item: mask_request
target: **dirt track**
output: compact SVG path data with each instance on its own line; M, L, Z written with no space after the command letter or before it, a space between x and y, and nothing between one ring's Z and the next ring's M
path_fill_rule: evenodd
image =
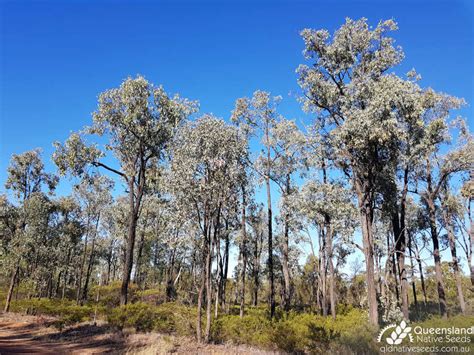
M10 354L126 354L147 355L176 353L181 354L210 354L214 355L225 354L256 354L263 355L278 354L275 352L262 350L242 345L218 344L197 344L194 339L187 337L178 337L165 335L157 333L139 334L123 334L115 331L105 324L97 326L85 323L74 326L60 332L52 326L54 318L37 317L12 314L0 314L0 355Z
M119 340L115 341L109 336L104 335L105 331L91 325L82 326L73 330L60 333L52 327L48 327L50 320L37 317L30 317L7 315L2 315L0 318L0 354L66 354L91 354L116 352L124 343Z

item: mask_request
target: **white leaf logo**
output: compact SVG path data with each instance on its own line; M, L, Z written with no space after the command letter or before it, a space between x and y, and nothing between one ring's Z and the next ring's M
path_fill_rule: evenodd
M407 337L408 336L410 336L410 342L413 341L411 336L410 333L412 329L411 327L407 326L406 322L402 321L399 326L392 325L388 326L382 330L378 338L379 343L384 332L390 328L395 328L391 333L389 337L385 338L387 344L392 345L397 345L402 343L403 339Z

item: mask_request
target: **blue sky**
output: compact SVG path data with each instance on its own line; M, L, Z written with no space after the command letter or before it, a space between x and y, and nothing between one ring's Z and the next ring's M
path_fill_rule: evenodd
M343 23L345 17L367 17L373 26L381 19L394 18L401 28L393 35L405 51L406 59L395 71L405 73L413 67L423 76L422 84L464 98L471 104L458 113L468 118L472 128L473 79L473 9L469 1L405 1L272 1L176 1L172 2L76 1L0 1L0 186L2 191L6 176L6 168L12 154L39 147L43 148L47 169L54 170L49 158L52 151L51 143L56 140L62 141L73 131L89 124L100 92L118 85L128 75L142 74L156 84L163 84L166 90L201 102L201 113L210 112L227 119L236 98L251 95L254 90L263 89L285 97L280 110L289 117L299 119L303 116L296 101L297 89L295 68L304 61L301 53L304 46L298 32L306 27L334 30Z

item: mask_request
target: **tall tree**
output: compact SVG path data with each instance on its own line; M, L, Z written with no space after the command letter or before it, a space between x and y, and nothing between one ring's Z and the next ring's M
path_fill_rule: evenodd
M270 93L262 91L255 91L251 99L246 97L237 99L235 105L231 118L233 122L237 123L242 130L250 136L257 135L261 137L264 149L260 155L255 166L256 170L263 179L266 187L268 230L268 277L270 289L269 297L270 311L271 318L275 313L275 296L274 273L273 238L273 221L271 191L270 182L272 177L274 154L272 142L271 131L276 124L277 114L276 109L281 97L271 97Z
M247 158L246 142L235 127L228 125L223 121L211 115L206 115L184 126L176 137L173 147L171 169L171 178L173 182L173 192L177 199L181 201L182 208L186 208L192 213L194 222L199 228L200 234L198 247L201 252L199 256L201 263L201 281L199 287L198 302L197 335L198 341L202 341L201 321L202 317L202 307L205 292L206 298L206 317L205 342L209 341L211 322L212 290L212 262L215 243L220 234L223 207L229 204L229 196L240 196L242 186L245 182L245 171L242 167L244 162ZM230 203L237 203L231 198Z
M448 241L452 259L452 266L454 273L455 280L459 304L462 313L466 314L466 306L462 284L462 272L459 263L459 259L457 253L457 239L455 229L455 217L459 212L461 206L455 196L451 194L449 190L448 180L446 180L445 185L442 189L441 194L441 213L444 226L447 233Z
M441 148L451 140L448 121L450 110L459 107L463 101L447 95L430 92L430 98L433 103L429 113L425 116L426 120L423 122L425 131L421 145L419 161L416 168L416 176L417 182L415 192L419 195L426 210L433 248L434 265L439 303L439 310L442 317L447 317L447 309L445 289L442 273L441 265L440 242L437 220L440 212L438 203L442 189L451 175L458 172L468 171L474 163L472 153L474 148L473 141L469 136L465 137L461 135L458 145L455 149L444 155L440 153Z
M356 213L351 194L341 183L324 180L322 182L316 181L310 181L303 185L300 191L293 197L291 202L288 207L295 210L296 218L308 221L309 225L318 230L320 243L320 251L318 260L319 264L318 274L320 294L320 305L322 308L323 315L327 315L327 304L329 303L332 317L336 318L335 281L335 269L333 261L334 257L334 241L338 238L342 243L351 237L356 226L355 217ZM327 276L329 270L329 280Z
M97 253L96 247L102 211L112 203L111 191L114 186L113 181L106 177L96 174L89 176L85 176L79 184L75 185L74 192L74 196L77 202L81 207L84 230L85 231L83 244L82 259L79 269L78 281L76 297L76 302L81 303L87 299L90 277L93 263Z
M369 312L370 324L378 325L378 305L376 293L374 267L374 245L373 224L380 173L386 165L391 164L394 158L394 144L397 139L397 122L390 114L392 97L391 90L394 79L387 71L400 62L403 57L401 49L394 46L394 40L386 35L397 28L396 23L392 20L380 22L372 31L364 18L356 21L349 19L331 37L327 30L303 30L301 34L305 42L305 58L311 61L311 66L301 65L297 71L299 75L298 81L303 91L303 104L305 109L317 112L324 128L330 133L341 168L351 180L358 199L366 264Z
M10 285L7 295L5 304L4 311L8 313L15 285L18 281L20 271L21 263L27 250L25 250L25 242L21 239L25 238L25 229L28 223L27 206L28 201L35 193L40 193L45 185L50 192L54 190L58 181L57 177L44 171L44 165L41 159L40 150L37 149L17 155L13 155L8 170L8 176L5 186L7 190L11 190L16 198L19 205L19 217L14 228L14 239L11 245L11 254L12 258Z
M75 175L83 176L88 166L99 167L120 177L125 184L129 202L128 230L126 244L125 265L122 279L121 294L121 304L126 304L128 299L128 289L132 269L137 225L142 200L147 188L147 175L153 165L159 164L177 127L191 114L197 110L197 103L181 98L177 95L170 97L161 86L155 87L140 75L135 78L127 78L118 88L107 90L99 95L98 109L93 115L93 123L91 127L86 128L84 132L107 138L108 142L104 149L112 152L120 168L114 168L100 158L106 156L104 152L98 149L97 145L86 145L81 135L74 133L63 145L55 143L56 149L53 158L62 174L68 171Z
M271 141L275 154L272 175L272 180L276 182L280 189L282 197L281 204L285 212L281 218L283 226L282 238L280 245L282 260L282 267L284 284L283 295L283 306L286 311L290 310L292 289L290 272L289 253L290 231L292 227L290 224L291 216L290 218L291 210L285 207L289 198L295 189L293 185L293 174L302 167L301 155L305 142L305 137L299 129L294 121L288 120L280 116L271 130Z

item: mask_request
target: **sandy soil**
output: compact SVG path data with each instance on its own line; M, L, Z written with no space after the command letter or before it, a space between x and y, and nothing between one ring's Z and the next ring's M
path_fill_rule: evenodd
M210 344L206 345L198 344L191 338L169 336L157 333L137 334L130 332L116 332L105 324L94 325L89 323L84 323L59 331L52 326L55 318L45 317L24 316L15 314L0 314L0 355L9 354L132 354L140 355L157 354L256 354L264 355L275 353L244 346Z

